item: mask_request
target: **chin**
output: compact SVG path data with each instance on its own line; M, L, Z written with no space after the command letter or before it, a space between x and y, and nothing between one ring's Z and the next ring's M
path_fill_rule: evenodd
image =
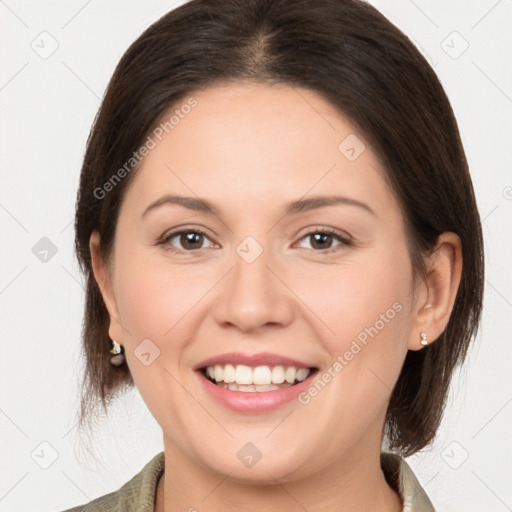
M203 464L211 471L228 476L229 475L230 480L249 485L276 485L277 482L281 483L307 477L310 473L310 466L304 461L298 461L296 455L289 454L279 457L275 450L270 449L258 455L255 448L246 445L232 457L224 457L213 460L203 460ZM253 450L252 459L250 454Z

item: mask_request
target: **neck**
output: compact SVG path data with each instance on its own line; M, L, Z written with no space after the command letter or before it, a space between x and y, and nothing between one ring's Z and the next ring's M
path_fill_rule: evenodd
M264 485L253 485L230 479L228 475L222 475L197 464L185 456L181 450L169 443L165 443L165 471L159 482L156 501L155 512L176 512L181 511L198 512L212 512L220 510L227 512L243 510L249 512L263 511L274 512L285 510L301 512L305 510L309 512L355 512L369 510L378 510L382 512L402 512L401 499L395 491L389 487L380 466L380 451L375 458L354 453L348 454L331 467L302 479L291 482L281 483L276 480L274 484Z

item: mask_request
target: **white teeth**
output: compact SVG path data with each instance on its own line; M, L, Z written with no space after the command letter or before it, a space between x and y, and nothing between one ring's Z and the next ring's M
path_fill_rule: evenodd
M293 367L288 367L286 370L285 374L285 378L287 382L292 383L295 381L296 371L297 370Z
M271 379L274 384L280 384L284 382L285 380L285 375L284 368L281 366L277 366L272 369Z
M310 372L309 369L305 368L301 368L297 370L296 375L296 379L300 382L306 379Z
M223 382L219 382L218 385L219 386L232 391L253 392L264 392L278 390L287 387L291 386L293 384L286 383L281 386L273 384L265 385L239 385L235 383L231 383L227 384Z
M223 368L219 365L215 365L214 370L214 379L217 381L219 381L223 379Z
M276 390L280 389L280 387L276 385L272 384L269 384L265 385L255 385L255 391L259 392L263 392Z
M272 367L268 366L259 366L252 368L246 365L235 365L227 364L211 366L206 368L206 375L211 379L217 382L226 384L224 387L231 390L248 391L266 391L288 386L306 379L310 373L310 369L306 368L296 368L292 366L287 367L279 366ZM282 386L273 386L277 384L282 384ZM266 389L271 386L273 389Z
M271 379L271 369L267 366L258 366L253 371L253 380L254 384L261 385L266 385L271 384L272 380Z
M236 379L236 374L234 366L230 364L226 364L223 370L223 378L222 380L226 383L234 383Z
M251 368L249 366L241 365L237 365L235 372L235 379L236 383L241 384L245 384L249 385L253 383L253 377ZM222 380L222 378L218 379L216 377L216 381Z

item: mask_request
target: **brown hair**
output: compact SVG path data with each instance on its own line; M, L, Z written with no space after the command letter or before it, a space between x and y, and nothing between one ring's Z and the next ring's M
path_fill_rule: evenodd
M113 367L110 363L109 316L92 272L89 239L94 229L101 234L101 251L107 263L111 257L120 205L137 167L101 197L97 192L130 159L166 111L193 92L221 82L252 80L267 83L283 83L316 91L342 112L363 134L379 157L406 219L411 257L415 275L425 275L422 256L434 247L439 233L453 230L462 241L463 273L449 324L436 342L419 351L409 351L389 404L385 433L389 447L407 457L432 442L440 422L453 370L465 357L471 338L476 334L481 314L484 276L482 230L466 159L451 105L434 71L407 37L372 6L357 0L193 0L171 11L148 28L128 49L115 69L89 137L81 173L76 209L76 254L87 281L83 342L86 364L83 380L80 425L90 425L100 402L104 407L124 388L134 385L128 366Z

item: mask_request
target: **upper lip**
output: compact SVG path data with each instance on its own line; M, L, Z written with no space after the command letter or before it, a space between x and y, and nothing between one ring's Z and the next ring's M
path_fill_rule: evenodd
M194 368L194 370L199 370L208 367L218 365L232 364L233 366L240 365L244 365L252 367L263 366L292 366L296 368L313 368L313 366L298 360L277 354L267 352L254 354L247 354L240 352L231 352L211 357L197 364Z

